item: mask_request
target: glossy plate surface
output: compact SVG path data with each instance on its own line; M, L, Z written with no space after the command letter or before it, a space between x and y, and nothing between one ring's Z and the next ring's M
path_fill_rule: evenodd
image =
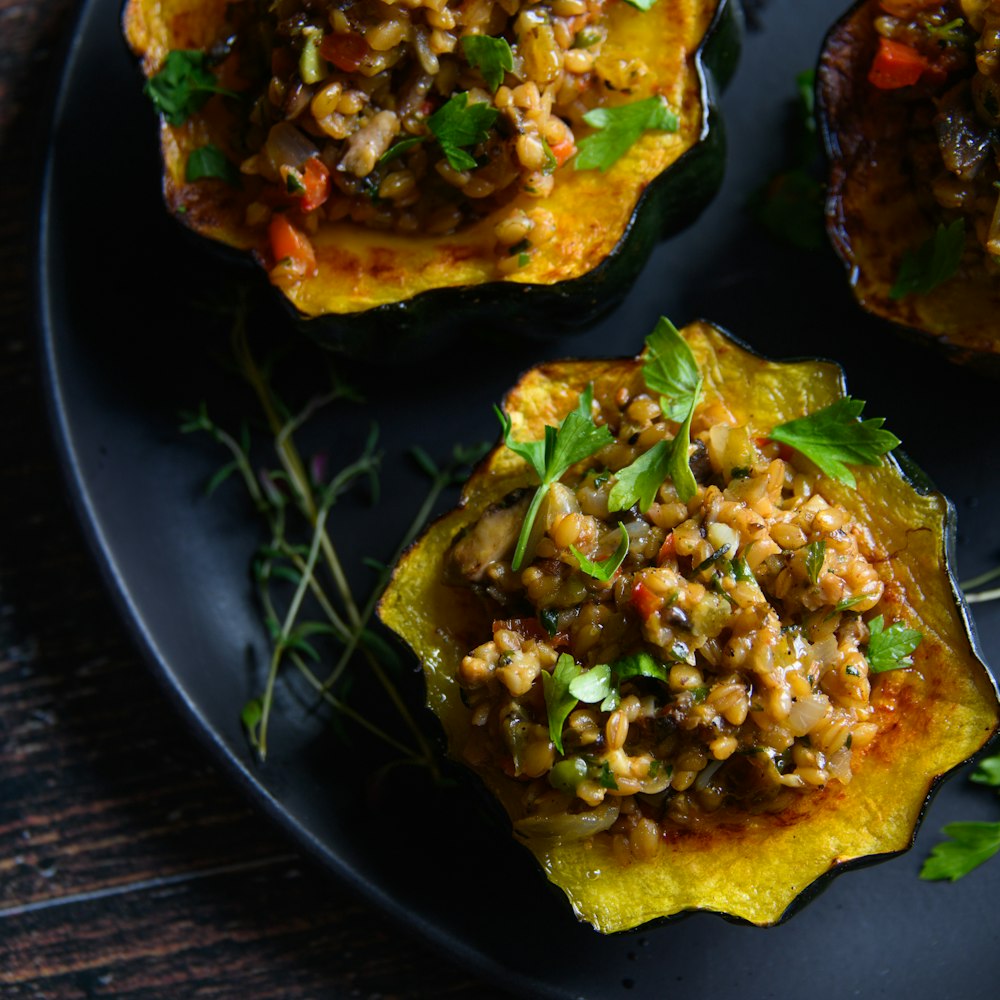
M373 802L363 793L364 775L322 718L281 686L267 767L255 765L241 730L238 709L259 689L267 648L252 597L247 564L260 536L255 517L234 483L205 500L202 486L225 458L207 440L180 434L177 412L202 400L222 419L251 415L250 402L219 363L228 345L203 297L234 271L165 217L159 198L154 121L118 31L119 0L89 0L78 26L55 114L42 206L39 273L43 350L58 436L81 514L120 607L152 664L206 743L260 804L333 871L482 976L525 996L611 998L791 997L889 996L991 998L996 995L999 859L954 885L923 883L916 874L944 822L1000 818L996 796L959 778L946 784L930 809L914 850L879 866L844 874L791 921L775 929L757 930L705 915L605 940L578 924L519 848L485 818L478 798L462 788L435 804ZM382 501L374 508L352 498L336 509L334 533L363 587L362 555L386 559L415 510L422 481L405 455L415 443L441 458L458 442L494 439L492 405L521 370L549 356L634 354L661 312L680 324L703 315L772 357L827 355L844 363L851 391L904 440L904 447L959 507L958 569L969 577L1000 561L996 385L909 344L855 307L832 252L794 250L770 239L744 211L748 196L786 162L797 74L814 64L826 26L840 13L840 2L760 0L751 6L743 60L723 105L731 146L723 193L693 229L658 249L624 306L597 327L575 338L529 340L471 330L467 351L405 368L345 367L369 402L326 412L310 427L304 448L324 449L340 464L357 455L371 419L380 423L385 460ZM978 605L976 614L986 660L1000 660L1000 607ZM283 313L260 317L281 336Z

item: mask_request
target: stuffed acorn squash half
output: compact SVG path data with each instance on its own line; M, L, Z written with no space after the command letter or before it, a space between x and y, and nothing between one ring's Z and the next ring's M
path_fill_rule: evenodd
M886 452L899 442L845 394L841 370L830 362L767 362L705 323L678 332L662 320L639 359L551 362L526 373L505 400L504 440L472 475L458 507L433 525L400 561L378 611L383 621L409 644L423 664L430 706L443 725L451 755L474 770L508 811L515 832L582 919L602 932L618 931L691 910L709 910L762 925L776 923L829 874L910 847L925 803L940 777L980 749L998 728L998 692L975 647L965 609L949 571L953 510Z
M330 345L361 351L374 336L378 354L429 329L467 332L469 323L512 323L530 311L535 329L564 328L590 321L623 297L657 239L691 221L716 191L722 176L723 145L714 104L717 88L733 69L738 47L738 16L731 0L540 0L417 0L402 5L373 0L344 5L327 0L129 0L124 10L124 32L148 79L146 89L160 111L164 198L170 211L193 231L255 256L313 334Z
M984 0L865 0L852 8L827 36L819 64L817 98L830 167L826 225L833 244L848 267L855 296L866 309L921 334L924 340L942 346L954 359L1000 374L1000 149L996 140L1000 117L1000 50L997 43L1000 8Z

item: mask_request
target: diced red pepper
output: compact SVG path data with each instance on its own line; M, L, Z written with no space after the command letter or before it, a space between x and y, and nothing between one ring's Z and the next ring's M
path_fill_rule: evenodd
M350 33L333 33L325 36L317 48L320 56L341 70L349 73L357 70L371 50L364 38L360 34Z
M646 619L660 609L664 603L664 598L655 593L640 580L634 585L630 599L642 618Z
M302 167L302 180L305 190L301 197L300 207L303 212L309 212L321 206L328 198L330 194L330 172L328 168L318 156L311 156Z
M871 84L880 89L896 89L916 84L925 71L932 68L927 59L916 49L891 39L880 37L878 50L874 58L867 77Z
M311 273L315 268L316 263L314 249L308 237L293 225L285 214L276 213L272 216L268 232L270 247L275 265L287 260L301 274Z
M666 537L657 554L656 562L658 566L662 566L666 561L676 559L675 539L672 530Z
M561 142L554 144L550 148L558 166L562 166L565 162L577 152L577 148L571 139L567 138Z

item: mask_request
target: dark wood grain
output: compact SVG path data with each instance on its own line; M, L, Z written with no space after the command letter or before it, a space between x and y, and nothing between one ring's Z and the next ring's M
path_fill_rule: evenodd
M131 648L106 597L69 510L50 439L35 358L30 280L35 187L51 81L58 73L59 40L70 24L76 6L67 0L0 1L0 484L0 995L7 998L145 997L266 998L358 997L402 998L500 996L430 950L296 853L293 847L213 770Z

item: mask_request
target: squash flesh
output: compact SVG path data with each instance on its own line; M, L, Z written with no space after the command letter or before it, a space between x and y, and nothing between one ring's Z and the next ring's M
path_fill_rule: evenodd
M807 887L847 862L897 852L909 846L923 806L937 778L979 750L998 726L998 701L993 681L977 655L947 569L951 507L941 495L917 491L892 460L879 467L857 469L858 490L831 484L828 499L848 508L893 554L877 567L887 590L881 606L890 618L896 605L916 609L924 636L912 669L881 675L872 691L880 732L845 787L836 783L800 797L783 812L739 818L730 812L723 823L666 837L654 861L620 865L601 841L552 844L527 842L548 877L565 892L576 914L602 932L620 931L687 910L712 910L759 924L777 923ZM489 630L489 617L472 593L441 582L445 555L455 535L510 490L533 482L520 459L502 447L493 453L466 486L461 506L431 527L400 563L380 608L381 619L411 646L423 663L430 706L443 724L452 755L459 760L471 725L455 679L460 660ZM705 378L706 402L724 395L729 406L755 426L768 427L825 405L845 394L840 369L824 362L774 363L753 356L710 326L699 324L684 330ZM523 377L505 402L518 438L539 438L545 424L557 424L588 382L625 382L636 377L638 361L561 362L536 368ZM479 766L477 773L516 820L521 806L520 786L497 770Z

